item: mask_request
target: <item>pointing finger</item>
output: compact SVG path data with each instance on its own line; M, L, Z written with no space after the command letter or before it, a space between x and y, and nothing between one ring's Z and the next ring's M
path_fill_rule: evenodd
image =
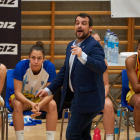
M41 94L42 92L42 90L40 90L35 96L35 98Z

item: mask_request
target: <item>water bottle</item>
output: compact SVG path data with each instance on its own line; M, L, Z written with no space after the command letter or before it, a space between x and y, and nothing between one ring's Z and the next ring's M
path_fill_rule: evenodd
M104 37L104 45L108 45L108 39L110 35L110 29L107 29L107 30Z
M104 47L105 59L107 59L107 55L108 43L108 39L110 35L110 29L107 29L107 30L104 37Z
M115 64L118 64L118 60L119 50L119 40L116 34L114 34L114 36L112 40L112 57L111 62Z
M100 129L96 128L94 131L93 140L101 140Z
M112 44L113 32L111 32L109 38L108 39L108 43L107 56L107 62L111 62L111 50Z
M107 54L108 46L106 45L104 45L104 47L105 59L107 59Z
M8 113L8 123L12 122L14 120L12 118L13 114L12 113Z
M117 120L115 119L114 132L114 140L117 140L117 138L119 131L119 127L117 125Z
M115 39L114 34L112 38L111 50L110 55L111 55L110 59L111 57L110 62L113 63L114 63L114 56L115 52L114 45Z
M117 123L116 124L117 128L119 128L120 118L121 108L121 104L119 104L119 108L117 110ZM124 131L125 125L124 116L124 112L123 110L122 115L121 126L120 131Z

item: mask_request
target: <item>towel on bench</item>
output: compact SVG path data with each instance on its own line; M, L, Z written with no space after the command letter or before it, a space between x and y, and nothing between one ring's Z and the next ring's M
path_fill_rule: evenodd
M37 124L41 124L43 122L41 120L37 120L33 119L29 116L24 116L23 120L24 118L24 126L32 126ZM13 126L13 121L8 125Z

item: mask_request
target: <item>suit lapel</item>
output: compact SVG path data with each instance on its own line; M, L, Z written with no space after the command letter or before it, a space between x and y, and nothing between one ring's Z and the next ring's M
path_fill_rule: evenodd
M80 46L83 51L85 49L87 44L88 44L88 41L89 43L92 38L91 35L85 39ZM76 55L74 59L74 60L71 73L72 73L73 70L76 64L77 60L78 60L77 55Z
M72 48L70 47L72 46L74 41L73 40L71 44L69 44L68 49L66 53L67 53L66 56L66 64L69 69L69 61L71 53Z
M84 50L90 41L92 39L93 39L91 35L85 39L80 46L82 50Z
M74 60L72 67L71 74L73 70L78 59L76 54Z

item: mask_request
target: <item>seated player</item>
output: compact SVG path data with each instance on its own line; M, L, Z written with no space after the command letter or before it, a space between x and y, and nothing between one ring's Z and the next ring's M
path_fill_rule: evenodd
M5 65L4 65L0 63L0 107L4 107L4 101L2 97L1 98L1 93L3 89L5 81L6 73L6 69ZM0 130L1 128L1 112L0 114Z
M108 73L108 69L104 72L103 77L105 89L105 101L104 110L102 111L103 113L103 124L105 131L106 136L106 140L113 140L114 138L114 127L115 117L113 105L111 101L107 96L109 92L109 82ZM92 34L91 32L92 38L93 36L95 40L97 40L101 45L101 40L99 35L95 32L93 32ZM105 61L106 65L108 66L106 59Z
M137 45L137 50L138 54L137 55L133 55L128 57L125 62L126 64L127 73L129 81L129 86L130 90L127 94L126 99L128 103L129 104L134 107L133 114L134 123L135 127L135 140L140 140L140 65L139 67L140 63L140 40L139 38Z
M29 52L29 59L26 59L19 62L16 66L12 76L13 76L14 80L14 93L10 96L11 106L13 109L13 122L15 130L15 132L17 140L24 140L24 128L23 115L23 111L25 111L29 110L33 111L34 115L37 116L41 114L42 113L38 111L46 111L47 112L46 119L46 126L47 134L46 139L49 140L54 140L57 122L57 107L55 101L53 100L53 96L50 96L43 99L37 98L35 98L36 93L50 84L55 77L56 75L55 67L54 66L50 61L46 60L45 59L45 54L44 45L41 41L37 41L36 45L32 46ZM37 108L38 110L37 112L35 111Z

